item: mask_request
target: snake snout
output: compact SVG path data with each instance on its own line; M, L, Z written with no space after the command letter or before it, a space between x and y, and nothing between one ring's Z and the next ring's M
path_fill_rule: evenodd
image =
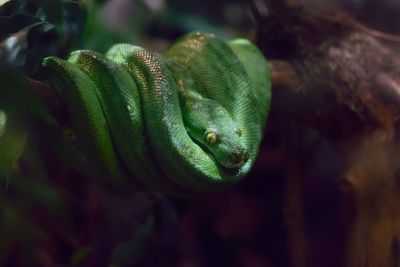
M246 163L249 158L249 155L246 149L241 149L234 153L234 159L231 166L234 167L240 167L245 163Z

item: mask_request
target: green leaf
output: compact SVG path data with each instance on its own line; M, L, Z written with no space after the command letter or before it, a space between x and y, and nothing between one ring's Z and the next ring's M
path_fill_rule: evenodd
M4 111L0 110L0 172L8 179L15 168L18 160L22 154L26 144L27 138L27 130L25 126L21 121L15 120L11 117L7 115Z
M12 114L17 117L26 119L39 118L51 125L57 125L56 121L47 110L43 102L37 94L28 88L26 80L24 76L11 69L2 69L0 66L0 85L1 83L0 92L0 109L5 111L9 116Z

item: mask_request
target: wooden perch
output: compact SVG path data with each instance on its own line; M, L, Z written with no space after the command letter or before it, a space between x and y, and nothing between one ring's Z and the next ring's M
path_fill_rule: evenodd
M288 172L296 177L286 177L285 201L290 211L284 213L291 266L307 266L312 260L312 240L308 239L306 217L307 209L296 201L303 201L304 184L299 187L299 176L303 183L306 175L301 168L302 154L294 160L291 152L296 143L296 130L310 127L316 130L323 138L331 143L342 162L343 168L337 179L341 213L346 214L342 227L343 242L331 252L331 258L339 258L340 266L355 267L380 267L397 266L400 262L400 205L400 191L398 174L400 169L399 123L400 113L400 55L383 42L396 41L400 38L371 30L352 20L334 19L348 17L347 15L324 14L289 8L280 14L264 18L258 32L258 44L263 50L267 58L273 59L270 65L273 83L273 97L269 129L270 134L281 137L289 147L287 160L295 161L296 171ZM284 129L293 125L299 129L292 130Z

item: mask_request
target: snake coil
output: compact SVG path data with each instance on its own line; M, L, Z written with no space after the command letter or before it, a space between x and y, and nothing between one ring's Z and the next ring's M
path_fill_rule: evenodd
M246 39L238 39L227 42L207 33L193 32L181 38L168 48L163 55L154 54L140 47L127 44L116 44L104 55L88 50L73 51L67 60L51 57L44 59L42 77L56 87L68 110L71 124L76 134L78 145L90 165L95 167L99 176L111 177L114 185L131 188L139 185L148 190L172 194L182 194L186 192L201 192L225 189L243 178L250 170L257 156L270 104L270 82L267 62L259 50Z

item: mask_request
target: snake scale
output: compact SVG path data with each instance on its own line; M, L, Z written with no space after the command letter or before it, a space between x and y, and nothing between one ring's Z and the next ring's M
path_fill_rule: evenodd
M89 50L72 51L67 61L53 56L45 58L42 65L42 76L55 87L66 104L72 126L76 134L79 148L98 173L112 180L115 185L124 188L142 188L146 190L178 195L187 192L206 192L222 190L241 180L251 169L257 156L271 101L269 72L266 60L258 49L250 41L243 39L225 41L207 33L195 32L181 37L161 55L149 52L143 48L128 44L115 44L105 55Z

